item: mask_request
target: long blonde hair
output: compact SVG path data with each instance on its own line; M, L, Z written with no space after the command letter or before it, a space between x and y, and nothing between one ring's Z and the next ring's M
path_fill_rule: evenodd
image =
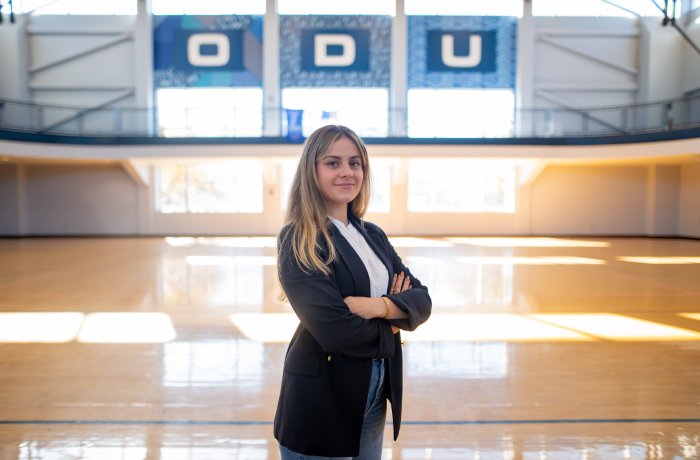
M345 126L337 125L328 125L315 130L305 142L302 154L292 183L285 220L285 225L289 227L285 234L289 241L285 242L280 241L280 247L285 246L290 247L296 260L304 271L320 271L326 274L330 274L329 264L335 260L336 254L329 232L329 223L327 206L319 186L316 165L328 152L335 141L342 137L349 139L356 145L360 153L363 175L363 180L358 194L349 204L349 211L358 218L362 218L366 212L371 194L370 170L367 151L363 142L355 132ZM319 232L329 252L325 259L320 256Z

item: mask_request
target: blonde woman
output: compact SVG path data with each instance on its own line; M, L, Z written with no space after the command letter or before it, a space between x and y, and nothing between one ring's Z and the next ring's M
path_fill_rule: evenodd
M356 458L364 460L381 459L387 400L391 402L394 440L398 437L401 419L402 389L402 357L400 329L413 330L428 319L431 312L431 300L427 289L405 267L384 233L378 226L362 220L370 198L370 170L366 147L360 138L347 127L332 125L317 129L307 140L293 181L285 224L278 237L278 266L280 283L287 298L300 321L286 354L280 395L274 423L274 435L279 442L282 459Z

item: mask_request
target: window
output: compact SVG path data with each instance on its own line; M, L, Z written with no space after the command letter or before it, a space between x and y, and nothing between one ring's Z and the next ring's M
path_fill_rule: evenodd
M257 88L166 88L157 90L156 94L159 134L164 137L222 137L226 136L237 137L253 137L262 135L262 90Z
M474 1L436 0L405 0L405 11L407 15L421 15L470 16L522 16L522 0Z
M211 15L230 14L253 15L261 15L265 14L265 0L199 0L195 1L187 0L152 0L152 13L158 15L178 15L182 14L193 15Z
M49 14L52 15L137 15L137 0L60 0L56 1L38 0L23 0L19 1L15 0L13 3L15 13ZM3 4L7 4L7 1L2 1Z
M635 17L636 15L647 16L657 16L661 17L662 13L653 1L625 0L616 0L613 2L609 2L602 0L534 0L532 6L532 12L534 16L588 16L599 17L618 16ZM679 0L676 4L676 16L679 17L681 12L681 3ZM658 3L662 5L664 1L659 1Z
M458 138L487 137L510 137L513 131L514 101L513 91L509 89L505 90L422 89L410 89L408 93L408 137L435 137Z
M391 175L392 169L398 167L399 160L388 158L370 158L371 173L372 179L372 195L367 212L374 213L388 213L391 209Z
M395 0L355 0L351 1L343 0L278 0L278 10L279 14L292 15L317 14L318 15L348 15L352 14L367 15L395 15Z
M303 110L302 119L303 136L307 137L316 129L327 124L341 124L349 127L362 137L386 137L388 130L388 90L384 88L287 88L282 91L282 103L284 109ZM285 119L282 125L286 125Z
M263 171L262 162L253 160L236 160L219 163L160 165L157 169L157 183L156 210L161 213L261 213L263 209Z
M503 162L482 160L444 159L414 159L409 161L408 178L408 208L410 212L425 213L442 213L463 212L486 213L515 213L516 172L515 165Z

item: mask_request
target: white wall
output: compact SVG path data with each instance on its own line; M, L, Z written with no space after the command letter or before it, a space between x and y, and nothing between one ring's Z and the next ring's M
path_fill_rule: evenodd
M700 56L696 51L692 49L690 45L684 42L682 46L683 59L682 82L682 89L684 93L700 90ZM700 46L700 23L697 24L693 22L686 29L687 34L696 46Z
M26 206L27 234L34 235L129 235L138 234L139 209L138 204L138 186L120 165L62 164L28 164L26 168Z
M0 164L0 235L20 235L24 233L23 228L21 211L23 206L22 201L23 173L24 165L16 164Z
M27 71L28 67L27 52L25 30L25 19L23 15L16 15L16 21L13 25L8 21L4 22L0 28L0 69L0 98L26 101L30 99L27 82Z
M647 192L646 211L647 225L646 234L650 236L671 236L678 235L679 209L679 194L681 165L649 165L647 169L647 181L646 188Z
M532 185L531 226L533 234L567 234L640 235L645 233L645 212L647 171L645 166L601 166L571 165L549 165Z
M640 41L640 89L638 98L640 102L653 101L676 98L682 95L683 63L684 59L683 46L683 39L676 29L670 26L663 26L660 19L656 17L640 19L641 34Z
M700 163L696 163L683 165L681 169L679 193L679 235L689 237L700 238Z

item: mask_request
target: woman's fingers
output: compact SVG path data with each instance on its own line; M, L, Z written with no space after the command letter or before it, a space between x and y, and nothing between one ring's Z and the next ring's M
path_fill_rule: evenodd
M401 292L405 291L411 288L410 285L410 278L406 276L403 280L402 286L401 288ZM403 273L402 274L403 276Z
M397 294L403 292L412 288L410 277L406 276L402 271L401 273L393 275L392 280L391 294Z

